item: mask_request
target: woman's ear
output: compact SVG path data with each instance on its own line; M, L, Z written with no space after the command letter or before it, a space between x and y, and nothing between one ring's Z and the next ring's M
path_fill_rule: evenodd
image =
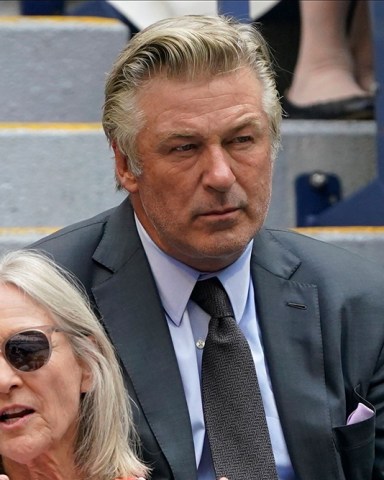
M93 378L90 366L83 361L81 364L82 371L82 375L80 387L80 391L81 393L85 393L91 390L92 388L93 382Z
M89 363L85 359L80 357L78 360L82 373L80 388L80 393L85 393L91 390L93 385L93 376L91 367ZM91 350L88 348L83 347L84 350L87 351L89 356L94 356L92 350L97 347L97 343L93 336L87 336L85 341L90 343Z
M128 166L127 157L121 152L116 143L112 143L112 147L114 152L115 162L115 170L116 178L121 187L128 191L130 193L135 193L138 189L137 180L134 174L129 170Z

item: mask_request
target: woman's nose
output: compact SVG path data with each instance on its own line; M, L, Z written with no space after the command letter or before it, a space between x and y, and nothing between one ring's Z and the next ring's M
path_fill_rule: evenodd
M0 354L0 393L7 393L16 386L20 386L22 382L21 378L18 374L16 370L11 367L7 362L1 352Z

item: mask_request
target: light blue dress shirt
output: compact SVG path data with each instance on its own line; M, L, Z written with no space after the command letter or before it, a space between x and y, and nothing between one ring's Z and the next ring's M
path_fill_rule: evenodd
M189 298L197 280L217 276L222 283L230 299L237 321L251 348L263 401L279 478L281 480L294 480L295 478L281 427L264 355L257 318L253 285L250 273L250 261L252 244L250 244L239 259L227 268L213 274L197 271L167 255L154 244L136 217L136 225L153 273L165 312L176 355L183 384L192 427L196 461L198 472L198 480L216 480L208 443L206 438L202 403L200 378L202 355L210 318L211 317Z

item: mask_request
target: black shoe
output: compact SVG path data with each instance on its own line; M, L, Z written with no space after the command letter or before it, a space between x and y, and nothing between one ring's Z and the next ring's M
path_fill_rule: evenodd
M370 120L374 118L374 97L370 96L354 96L345 99L313 104L306 106L299 106L292 103L283 96L281 103L284 111L289 119L313 119L344 120L353 119Z

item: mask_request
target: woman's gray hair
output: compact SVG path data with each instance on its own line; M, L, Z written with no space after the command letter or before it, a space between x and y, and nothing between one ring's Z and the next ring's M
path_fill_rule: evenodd
M38 252L25 250L6 253L0 260L0 285L12 285L25 294L46 311L57 325L68 333L67 337L75 355L82 364L88 368L92 376L92 388L84 394L80 404L79 422L75 448L76 465L86 478L101 480L111 480L118 477L137 476L145 474L147 470L138 459L136 455L136 435L134 431L131 411L121 371L112 346L99 322L92 311L86 295L73 277L47 257Z
M136 149L136 136L144 124L143 113L137 110L135 102L137 92L146 87L145 83L157 75L163 74L172 79L191 80L230 73L242 67L248 67L255 72L263 87L263 107L269 119L269 124L272 149L272 160L276 157L280 144L280 126L282 113L269 51L266 41L254 25L238 22L230 17L187 15L157 22L135 35L118 57L107 79L105 91L105 101L103 113L103 127L110 144L115 145L125 157L130 171L138 177L141 172L141 166Z

